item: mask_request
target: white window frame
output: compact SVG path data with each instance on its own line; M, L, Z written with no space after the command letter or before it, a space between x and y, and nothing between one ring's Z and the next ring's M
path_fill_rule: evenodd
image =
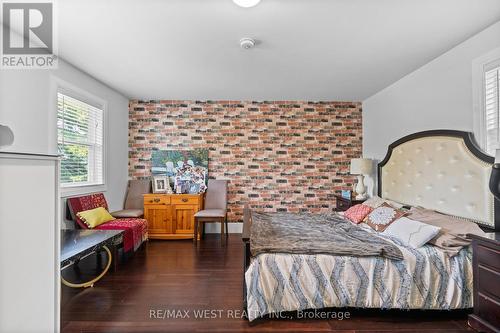
M486 72L491 69L492 64L500 63L500 48L496 48L482 56L473 60L472 65L473 112L473 129L476 141L485 152L486 150L486 140L487 134L486 130L485 97L484 77Z
M103 192L107 191L108 170L107 168L108 164L108 102L105 100L73 85L58 79L55 79L55 84L53 88L55 120L57 122L58 93L62 93L83 102L102 109L103 113L103 159L102 164L103 179L102 184L85 184L63 185L61 182L60 189L61 197L67 197L84 194L98 192ZM57 126L55 126L55 132L56 146L58 138L57 131Z

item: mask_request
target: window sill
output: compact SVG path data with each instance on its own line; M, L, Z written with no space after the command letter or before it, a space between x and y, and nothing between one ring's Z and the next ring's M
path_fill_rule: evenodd
M61 198L63 198L80 195L93 193L100 192L105 192L107 191L107 187L104 183L100 185L86 185L67 187L60 187L60 194Z

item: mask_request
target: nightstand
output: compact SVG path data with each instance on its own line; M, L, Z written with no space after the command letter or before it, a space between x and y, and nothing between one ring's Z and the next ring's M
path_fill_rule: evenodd
M336 201L336 211L345 211L351 207L355 205L363 203L367 199L360 200L352 199L348 199L343 197L339 195L335 195Z
M468 321L469 326L481 332L500 332L500 232L494 233L487 233L486 237L468 234L468 237L472 239L473 260L473 314L469 314Z

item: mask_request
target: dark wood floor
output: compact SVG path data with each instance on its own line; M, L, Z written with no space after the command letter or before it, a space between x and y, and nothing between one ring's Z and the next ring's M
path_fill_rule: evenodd
M82 289L73 289L62 286L62 311L61 326L63 332L244 332L330 332L471 332L466 323L466 312L370 311L350 310L350 319L338 320L270 319L258 320L250 324L247 320L240 318L226 318L232 313L236 316L236 311L242 309L242 264L243 248L239 236L232 234L226 248L221 247L217 236L210 235L196 247L189 241L149 241L146 246L120 267L116 273L109 272L94 288ZM152 319L154 310L171 310L178 310L177 315L184 315L184 311L189 311L190 318L164 319ZM222 318L208 319L194 319L194 310L222 310ZM87 268L90 272L95 265L95 260L90 259ZM85 271L85 263L82 263L82 271Z

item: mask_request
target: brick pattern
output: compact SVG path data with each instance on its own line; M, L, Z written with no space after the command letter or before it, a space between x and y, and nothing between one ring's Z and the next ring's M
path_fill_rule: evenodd
M151 151L155 149L209 148L209 178L229 179L229 221L241 221L243 205L248 202L254 207L267 211L312 212L332 211L335 207L334 194L344 189L352 189L355 178L349 174L349 160L361 156L362 151L362 121L361 102L307 102L289 101L267 102L215 101L147 101L131 100L129 106L129 176L134 179L143 179L151 176Z

